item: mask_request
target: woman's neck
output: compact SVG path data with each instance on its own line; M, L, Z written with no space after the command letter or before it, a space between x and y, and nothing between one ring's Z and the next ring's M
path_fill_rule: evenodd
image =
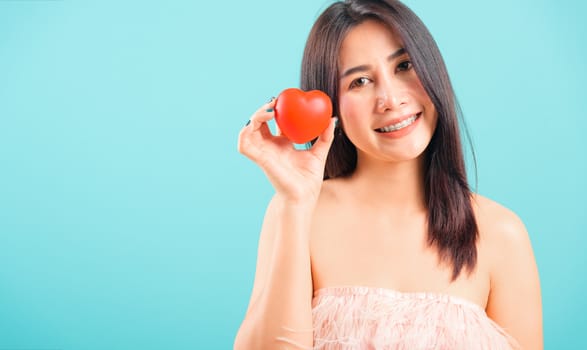
M399 213L411 213L415 211L421 212L426 209L426 204L424 188L424 168L423 155L416 159L400 162L386 162L366 157L359 156L356 168L351 178L358 196L368 205Z

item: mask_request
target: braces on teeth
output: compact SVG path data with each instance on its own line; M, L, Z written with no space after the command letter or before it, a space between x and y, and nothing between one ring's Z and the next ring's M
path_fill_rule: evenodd
M411 124L417 119L417 114L413 116L408 118L401 122L385 127L378 129L379 131L384 132L389 132L398 130L403 128Z

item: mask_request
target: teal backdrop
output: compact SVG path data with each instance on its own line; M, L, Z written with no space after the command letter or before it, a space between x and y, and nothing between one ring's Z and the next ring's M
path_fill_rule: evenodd
M229 349L245 311L253 281L258 235L271 187L259 169L236 151L237 134L254 110L284 88L297 86L303 45L314 19L331 2L322 0L274 1L85 1L0 0L0 350ZM539 267L543 292L545 345L547 349L587 349L586 253L587 180L587 97L585 92L587 52L586 1L498 0L486 3L463 0L410 0L406 2L425 21L441 48L473 139L478 163L478 191L516 211L529 230Z

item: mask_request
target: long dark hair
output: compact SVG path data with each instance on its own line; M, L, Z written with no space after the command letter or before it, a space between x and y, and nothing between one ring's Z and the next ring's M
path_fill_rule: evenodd
M453 89L443 60L435 41L421 20L406 6L396 0L348 0L331 4L318 18L309 35L303 55L301 78L301 88L305 90L320 89L332 98L334 115L340 115L338 103L339 79L338 59L342 42L349 31L366 20L372 19L384 24L400 36L420 80L436 109L438 116L437 126L425 154L425 194L428 213L428 243L438 249L441 260L450 263L453 269L452 280L456 279L465 267L470 274L478 263L476 246L478 230L471 202L471 191L468 185L458 122L458 107ZM357 150L344 132L337 131L326 162L324 179L348 176L355 170L357 161Z

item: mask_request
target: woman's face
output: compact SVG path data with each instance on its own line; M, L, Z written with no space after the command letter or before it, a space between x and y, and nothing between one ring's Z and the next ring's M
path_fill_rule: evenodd
M359 161L364 158L398 162L415 159L423 153L430 141L437 123L437 113L414 70L408 55L404 50L400 38L379 22L368 20L353 28L343 40L339 58L339 99L340 117L345 132L357 149Z

